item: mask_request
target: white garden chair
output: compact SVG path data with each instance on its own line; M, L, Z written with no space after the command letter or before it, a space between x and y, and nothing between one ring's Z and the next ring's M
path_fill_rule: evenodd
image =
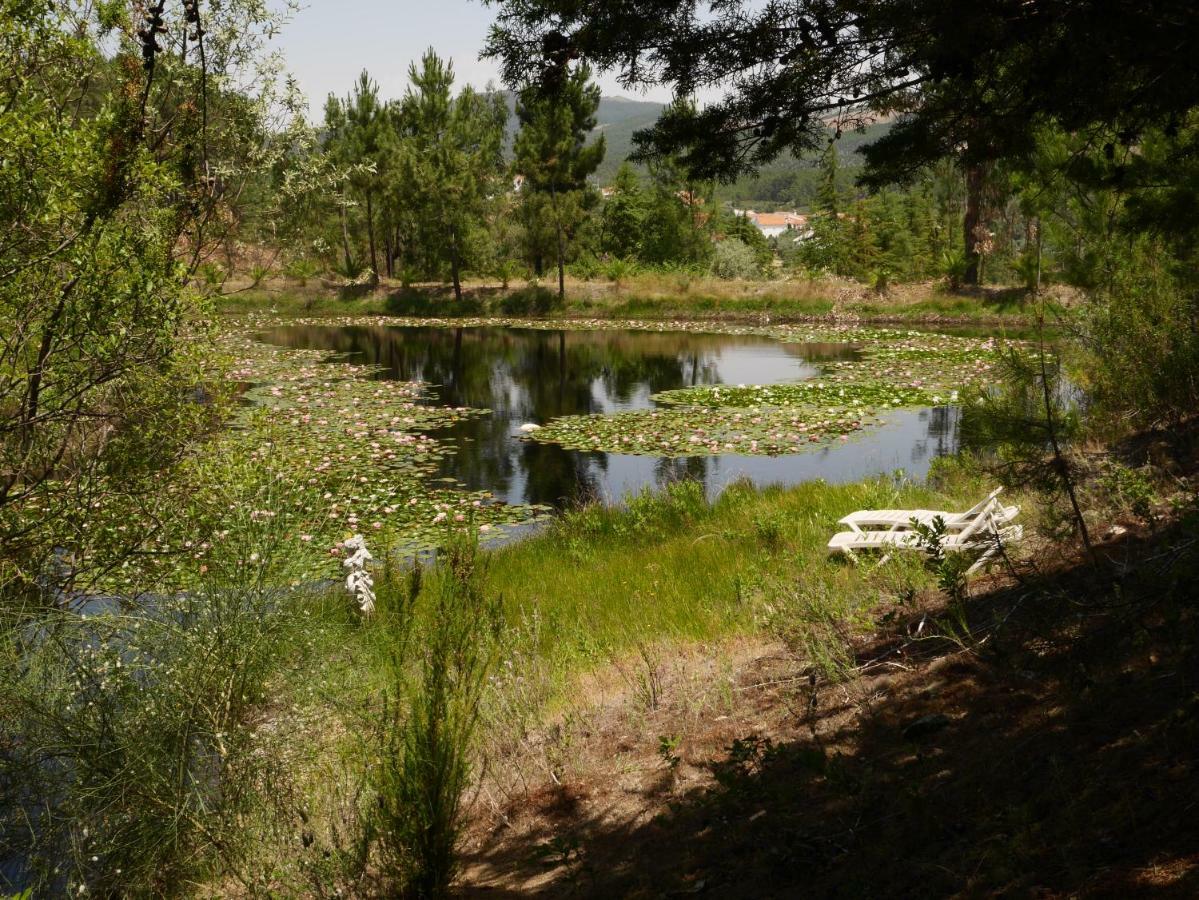
M840 519L838 524L846 525L853 532L864 532L876 529L887 531L910 531L913 518L923 525L931 525L935 517L941 517L950 533L960 531L989 512L1001 526L1011 522L1019 512L1019 506L1000 506L997 499L1003 488L999 487L982 501L966 511L959 513L920 509L909 510L897 509L856 511Z
M1021 539L1023 532L1021 525L1007 525L1008 520L999 518L987 510L965 524L960 531L945 534L940 544L945 552L982 552L965 574L972 574L1001 552L1004 545ZM829 550L843 553L855 560L857 551L874 550L886 551L879 561L880 565L887 562L895 549L917 549L921 547L920 535L909 527L905 530L846 531L835 534L828 544Z

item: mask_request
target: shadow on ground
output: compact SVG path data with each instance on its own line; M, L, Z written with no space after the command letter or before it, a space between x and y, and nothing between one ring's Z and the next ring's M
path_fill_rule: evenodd
M699 895L725 898L998 896L1199 897L1199 651L1196 646L1196 524L1194 520L1102 551L1119 575L1119 588L1101 590L1090 566L1077 562L1037 581L1007 585L971 600L968 626L985 641L968 652L943 639L912 644L892 638L865 649L862 658L891 660L853 683L812 694L807 684L780 700L790 707L790 730L771 742L749 732L709 763L716 784L669 796L652 817L593 808L568 784L541 798L542 840L505 842L502 834L467 861L478 877L468 894L482 896L670 897Z

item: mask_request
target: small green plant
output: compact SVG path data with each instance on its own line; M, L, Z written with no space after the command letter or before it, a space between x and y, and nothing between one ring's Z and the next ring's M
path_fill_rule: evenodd
M787 522L781 514L776 513L756 519L754 523L755 534L759 542L765 546L770 552L777 552L784 547L787 530Z
M1161 502L1150 479L1143 470L1132 469L1117 463L1112 463L1098 481L1100 486L1111 499L1125 507L1138 518L1152 527L1156 526L1160 518L1156 511L1157 505Z
M658 754L663 763L672 774L676 772L681 763L681 756L678 752L682 741L678 735L664 735L659 737L658 746Z
M926 555L930 569L935 573L939 589L956 605L964 601L967 591L966 571L969 567L969 561L963 554L946 551L945 546L949 533L945 520L941 516L936 516L929 524L913 518L910 525L917 537L916 544Z
M604 274L604 268L600 261L592 254L583 254L569 266L572 276L584 281L591 281Z
M228 273L223 267L216 263L211 262L207 262L200 265L197 270L196 276L205 287L212 288L219 287L228 278Z
M968 267L968 261L964 252L960 250L946 250L941 253L938 267L941 274L946 278L948 285L953 291L960 288Z
M297 280L301 286L306 286L309 279L317 277L322 269L318 261L308 257L301 256L287 261L281 271L287 277Z
M504 290L508 289L511 281L518 277L522 270L522 268L515 260L505 257L498 260L493 267L493 274L500 280L501 286Z
M886 295L891 285L892 275L886 268L879 268L872 273L871 278L871 286L873 291L880 295Z
M636 273L636 264L621 258L614 258L608 262L604 268L605 277L613 283L615 288L619 291L623 283Z
M256 287L272 275L273 271L270 267L259 264L256 264L251 267L249 274L252 286Z
M577 835L572 833L554 835L550 840L537 845L534 851L534 858L541 860L545 865L552 867L565 867L578 860L581 850L581 845Z
M398 275L402 288L407 289L420 280L420 274L419 270L411 266L403 266L400 270Z
M713 773L718 783L730 791L742 788L747 780L760 774L769 763L777 756L778 750L771 738L749 735L743 738L735 739L727 749L728 758L713 768Z

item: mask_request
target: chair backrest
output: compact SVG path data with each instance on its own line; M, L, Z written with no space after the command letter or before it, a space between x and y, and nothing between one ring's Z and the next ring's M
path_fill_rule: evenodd
M966 543L978 532L984 529L995 530L994 519L989 504L995 502L993 497L988 502L988 506L984 506L983 511L977 515L957 534L951 535L947 543L959 546Z
M964 513L963 518L979 516L988 506L992 504L1003 490L1002 486L996 489L982 501Z

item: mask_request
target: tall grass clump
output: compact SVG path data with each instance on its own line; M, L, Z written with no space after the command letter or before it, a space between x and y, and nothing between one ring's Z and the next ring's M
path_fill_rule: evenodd
M396 889L406 895L424 898L447 897L457 870L456 850L462 828L461 801L472 775L472 754L483 695L495 656L501 623L501 606L484 589L482 562L474 535L454 530L426 575L419 567L405 578L391 572L380 581L380 633L395 648L385 656L385 698L377 729L381 749L374 782L378 798L378 839L381 859Z
M290 588L294 520L286 513L275 514L278 480L269 477L224 491L230 527L198 564L187 591L161 589L122 596L71 596L44 586L47 595L29 604L4 604L0 632L0 855L15 889L31 888L35 896L80 895L125 896L170 895L198 878L242 878L249 823L266 804L262 786L275 777L261 728L271 706L271 678L284 662L298 654L310 623L302 616L309 598L302 589Z

